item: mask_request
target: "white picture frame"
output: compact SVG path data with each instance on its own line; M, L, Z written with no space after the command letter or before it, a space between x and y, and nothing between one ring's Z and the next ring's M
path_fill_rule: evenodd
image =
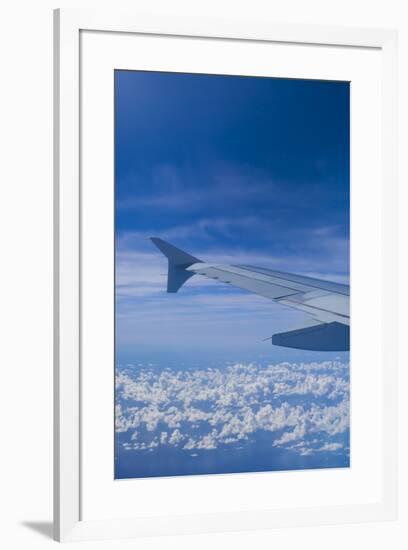
M396 183L396 61L397 37L395 31L284 24L265 21L250 21L161 16L106 10L56 10L54 15L55 41L54 88L55 128L54 144L55 218L54 372L54 539L61 541L114 538L166 534L180 534L290 526L385 520L396 518L397 484L396 441L397 352L396 339L397 292L396 287L396 214L397 210ZM382 343L381 434L381 497L374 503L342 504L327 506L232 511L177 515L166 514L132 517L130 510L127 518L83 520L81 508L81 485L84 481L81 465L81 336L81 239L80 134L81 120L80 89L80 39L82 31L137 34L153 37L195 37L242 42L294 44L305 48L309 45L343 47L354 49L375 49L381 56L381 231Z

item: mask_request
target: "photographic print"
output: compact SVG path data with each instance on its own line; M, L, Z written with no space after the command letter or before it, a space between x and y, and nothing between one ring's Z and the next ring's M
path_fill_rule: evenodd
M115 70L115 479L350 467L349 394L349 190L350 111L349 82L261 77Z

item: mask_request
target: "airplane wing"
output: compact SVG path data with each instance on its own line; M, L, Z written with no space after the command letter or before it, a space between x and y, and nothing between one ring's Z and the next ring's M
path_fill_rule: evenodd
M191 277L196 274L255 293L282 305L302 311L310 316L310 321L301 327L291 331L272 335L272 344L292 348L322 351L349 351L349 286L333 282L254 266L242 265L213 264L204 262L159 238L153 237L150 239L168 259L168 271L167 292L174 293Z

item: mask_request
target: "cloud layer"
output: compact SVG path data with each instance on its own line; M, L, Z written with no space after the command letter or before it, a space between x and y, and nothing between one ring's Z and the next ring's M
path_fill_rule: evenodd
M348 453L349 413L349 385L348 364L332 361L319 363L303 363L299 364L281 363L262 366L254 364L235 364L227 367L190 370L183 371L141 366L118 367L116 379L116 432L121 435L122 450L138 452L166 447L178 448L186 453L229 447L245 442L256 442L259 437L267 438L271 448L283 448L301 456L323 453Z

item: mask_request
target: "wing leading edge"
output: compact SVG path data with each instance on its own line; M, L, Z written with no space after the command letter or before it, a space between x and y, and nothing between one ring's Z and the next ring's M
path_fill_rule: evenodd
M319 351L349 351L349 289L348 285L263 268L244 265L212 264L204 262L159 238L153 237L150 239L168 259L168 269L167 292L177 292L188 279L196 274L255 293L282 305L302 311L310 316L311 320L304 326L291 331L272 335L272 344L280 346Z

